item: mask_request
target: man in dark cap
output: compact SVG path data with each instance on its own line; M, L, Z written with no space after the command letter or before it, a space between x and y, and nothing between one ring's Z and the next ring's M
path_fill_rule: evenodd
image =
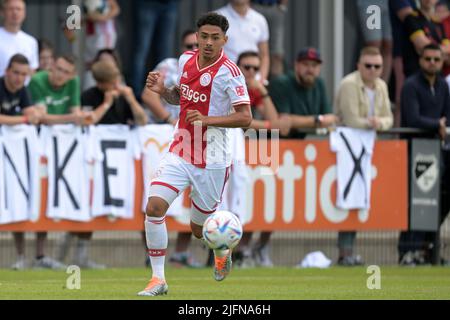
M329 127L336 123L337 118L332 113L330 101L327 96L323 80L319 77L321 69L322 61L321 56L318 50L314 48L304 48L298 53L294 70L272 81L269 89L270 95L278 111L282 115L290 115L292 120L291 131L289 138L303 138L304 134L299 133L296 129L302 128Z

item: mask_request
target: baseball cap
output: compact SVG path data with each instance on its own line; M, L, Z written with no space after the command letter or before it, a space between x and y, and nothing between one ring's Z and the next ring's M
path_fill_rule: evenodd
M298 55L297 56L297 61L307 60L311 60L316 61L320 63L322 63L322 61L320 53L316 48L311 47L307 47L299 51Z

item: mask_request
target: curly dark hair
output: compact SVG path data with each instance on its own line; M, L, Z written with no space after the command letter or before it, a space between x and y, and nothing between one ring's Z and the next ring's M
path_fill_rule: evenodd
M207 25L211 25L220 27L223 32L226 33L229 28L229 23L226 17L215 12L208 12L200 17L197 22L197 27L199 30L202 26Z

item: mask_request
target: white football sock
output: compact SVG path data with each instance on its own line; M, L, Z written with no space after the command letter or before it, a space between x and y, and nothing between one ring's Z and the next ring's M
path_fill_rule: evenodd
M229 249L223 250L216 250L218 249L214 250L213 249L215 257L220 258L224 257L228 255L230 250Z
M148 251L152 267L153 277L156 277L160 279L165 279L164 269L165 259L166 252L168 244L168 235L165 221L165 217L150 217L146 216L145 225L146 239Z

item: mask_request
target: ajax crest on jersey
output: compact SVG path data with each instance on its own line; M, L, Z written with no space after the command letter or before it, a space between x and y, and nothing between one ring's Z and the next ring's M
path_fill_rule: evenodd
M200 78L200 84L204 87L208 86L211 82L212 79L210 74L208 73L204 73Z
M203 226L203 231L202 231L204 239L211 249L218 249L225 250L234 248L239 242L242 236L242 226L237 216L230 212L226 211L218 211L207 218Z

